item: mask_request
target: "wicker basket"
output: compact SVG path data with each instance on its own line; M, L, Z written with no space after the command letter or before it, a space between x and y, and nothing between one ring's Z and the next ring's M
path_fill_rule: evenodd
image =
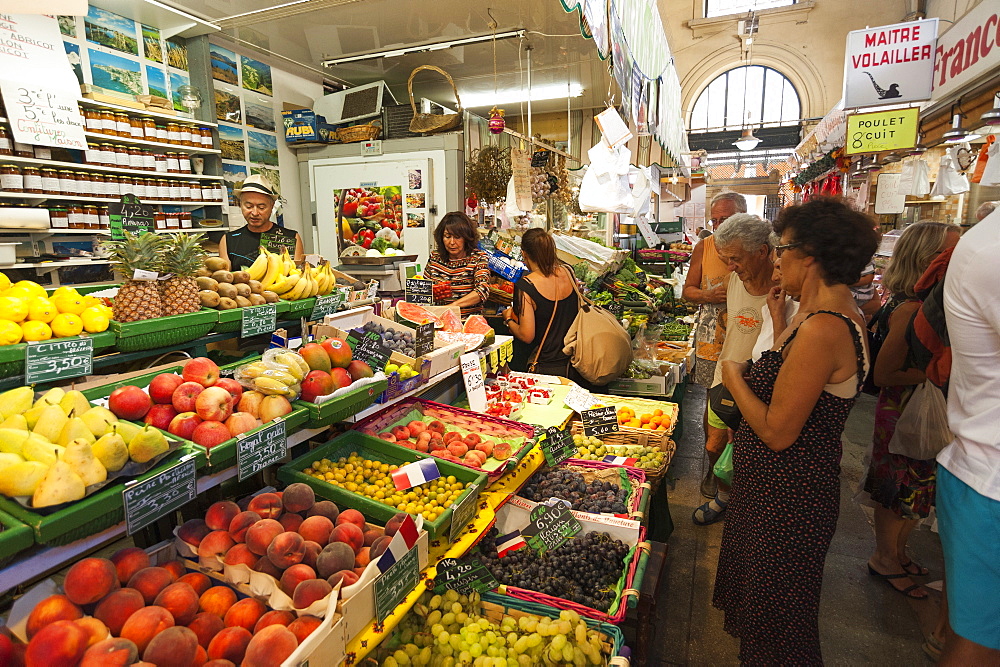
M658 468L654 470L642 469L646 476L646 480L655 492L659 483L666 474L676 449L676 444L668 437L661 437L663 432L635 429L627 429L616 433L604 434L599 439L607 445L615 447L622 446L645 446L657 448L665 452L664 463ZM576 421L572 423L572 435L583 434L582 422Z
M421 65L412 71L408 80L408 89L411 107L414 114L409 127L412 132L426 133L439 132L455 128L460 124L462 115L461 102L453 78L444 70L432 65ZM413 93L413 79L420 70L430 70L442 74L452 86L458 106L458 112L453 114L428 114L418 112Z
M382 120L375 120L368 124L357 125L339 129L335 132L339 143L351 143L363 141L369 141L378 138L382 130Z

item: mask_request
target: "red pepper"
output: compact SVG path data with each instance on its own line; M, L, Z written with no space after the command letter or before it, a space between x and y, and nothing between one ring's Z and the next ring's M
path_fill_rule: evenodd
M343 217L356 217L358 208L359 205L357 201L345 201L343 208Z

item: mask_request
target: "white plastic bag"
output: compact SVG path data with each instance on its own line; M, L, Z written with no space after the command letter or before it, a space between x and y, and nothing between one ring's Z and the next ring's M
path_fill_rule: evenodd
M1000 185L1000 141L994 141L987 151L987 161L980 180L980 185L985 186L995 186Z
M604 141L600 141L587 152L591 162L581 183L579 199L581 210L587 212L631 213L632 208L632 196L628 178L630 153L624 146L613 150Z
M953 154L954 149L950 149L941 159L937 179L930 193L931 197L956 195L969 191L970 187L967 177L957 171L957 161Z
M896 423L894 432L888 446L890 453L901 455L918 460L929 460L935 458L940 451L952 441L953 436L948 427L947 404L942 391L928 379L915 388Z
M513 175L508 182L505 206L505 213L508 219L512 220L523 215L525 213L518 208L517 203L517 198L515 189Z

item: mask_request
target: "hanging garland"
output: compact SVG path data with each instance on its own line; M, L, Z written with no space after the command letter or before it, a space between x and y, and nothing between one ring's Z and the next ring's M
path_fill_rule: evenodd
M837 151L831 151L815 162L806 167L794 180L796 185L802 186L812 181L838 166L834 153Z
M466 166L466 186L469 191L475 193L481 205L501 205L506 201L507 191L507 186L512 174L511 166L510 147L502 149L496 146L490 145L473 151Z

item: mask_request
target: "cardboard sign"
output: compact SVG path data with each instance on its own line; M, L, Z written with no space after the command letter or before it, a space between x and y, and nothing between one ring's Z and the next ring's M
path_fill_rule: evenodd
M374 581L374 591L376 619L381 623L393 612L396 607L415 587L419 581L419 567L416 547L410 549L393 565Z
M899 214L904 211L906 204L906 192L899 192L899 182L902 174L896 173L882 173L877 176L876 196L874 204L875 214Z
M279 416L271 423L254 432L243 434L237 438L238 481L242 481L286 457L287 451L287 433L286 424Z
M429 280L412 278L407 278L405 282L405 301L418 304L433 305L433 281Z
M330 295L317 296L316 300L309 319L312 321L318 321L323 319L326 315L334 313L338 311L343 303L347 301L349 293L349 288L337 288Z
M429 354L434 351L434 323L430 322L425 324L417 326L414 346L414 350L417 357L420 357Z
M540 555L559 548L570 538L581 532L582 526L569 509L560 502L553 506L539 505L534 508L529 515L531 522L521 533L529 546L537 551Z
M453 558L445 558L438 563L434 580L434 593L441 593L447 590L454 590L460 594L467 594L473 592L484 592L492 590L498 587L500 583L482 563L478 558L473 556L460 560Z
M531 157L527 151L512 148L511 153L512 176L517 209L526 212L533 210L533 205L530 175L530 165Z
M657 234L655 234L646 217L643 215L634 219L635 222L644 240L649 248L654 248L661 243L661 240Z
M590 392L578 386L573 386L567 393L564 399L564 404L575 412L580 413L591 408L598 403L598 402Z
M129 536L183 506L196 498L197 493L194 455L189 455L174 466L144 481L126 483L126 487L122 490L127 531Z
M615 433L619 431L619 424L616 410L614 406L609 406L605 407L585 410L580 413L583 424L584 434L588 436L593 436L598 437L605 434L611 433Z
M0 86L14 139L18 142L79 150L86 150L85 120L79 110L76 97L69 91L50 87L44 83L27 83L23 81L0 80Z
M39 342L29 342L25 349L25 384L35 384L90 375L93 370L93 339L85 337Z
M478 501L478 484L471 484L467 491L459 503L454 503L449 507L452 511L449 540L454 543L468 524L475 517Z
M365 332L351 331L347 338L347 343L352 348L354 358L365 362L375 371L383 371L391 356L391 350L384 346L382 337L378 333L370 331Z
M844 71L844 108L898 104L924 100L931 98L935 65L934 55L939 19L932 18L852 31L848 32Z
M125 230L134 235L138 235L151 231L154 227L154 212L150 207L145 205L133 194L128 193L121 196L120 201L109 204L110 229L112 240L125 240Z
M461 355L460 363L463 379L471 410L477 412L486 412L486 393L482 370L478 354L474 352Z
M849 115L847 119L847 135L845 151L847 155L873 153L910 148L916 145L919 120L919 109L914 107L900 110Z
M555 466L576 454L577 448L573 440L572 434L565 430L554 427L549 427L545 429L546 437L540 444L544 456L547 464L551 467Z
M242 308L241 332L240 334L241 338L245 338L263 334L269 334L274 332L276 328L277 316L277 304L272 303L263 305L246 307Z

